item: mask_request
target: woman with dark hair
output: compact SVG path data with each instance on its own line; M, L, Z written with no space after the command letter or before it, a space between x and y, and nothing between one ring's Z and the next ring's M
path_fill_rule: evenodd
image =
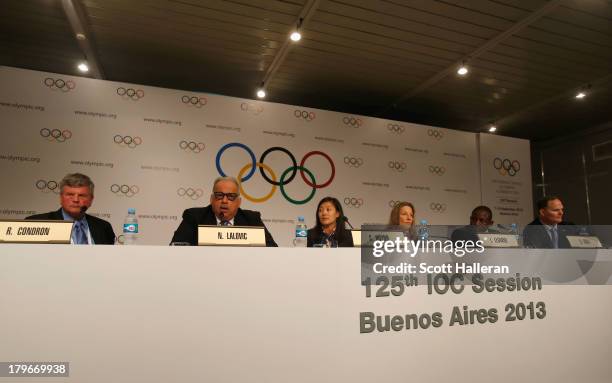
M307 237L307 247L353 247L353 239L350 231L345 228L344 216L341 204L335 197L325 197L318 203L316 217L316 226L308 230Z
M402 228L407 234L410 239L415 237L414 221L415 223L415 210L414 206L411 202L403 201L396 204L391 211L389 221L389 225L397 226L401 226Z

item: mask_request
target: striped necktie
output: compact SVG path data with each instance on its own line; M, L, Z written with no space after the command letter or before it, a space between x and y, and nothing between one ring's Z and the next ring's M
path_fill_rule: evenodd
M83 221L75 221L74 226L73 238L73 242L76 244L89 244Z

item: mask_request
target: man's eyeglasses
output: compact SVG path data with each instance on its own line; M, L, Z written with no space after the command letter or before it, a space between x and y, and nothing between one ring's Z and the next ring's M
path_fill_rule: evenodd
M223 200L224 197L228 197L226 198L230 201L235 201L238 197L239 195L236 193L228 193L218 192L214 192L213 194L216 200Z

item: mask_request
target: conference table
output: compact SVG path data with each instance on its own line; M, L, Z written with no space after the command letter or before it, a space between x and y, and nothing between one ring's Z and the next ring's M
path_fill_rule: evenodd
M538 290L474 292L468 287L462 293L430 294L426 286L403 286L401 295L368 296L362 282L360 249L251 248L132 246L10 245L0 246L0 362L69 362L69 377L53 377L52 382L371 382L375 381L530 382L611 382L612 378L612 287L606 284L545 285ZM0 377L0 381L39 382L50 378L30 377L10 378ZM612 260L611 250L598 250L599 259ZM527 250L513 249L517 257Z

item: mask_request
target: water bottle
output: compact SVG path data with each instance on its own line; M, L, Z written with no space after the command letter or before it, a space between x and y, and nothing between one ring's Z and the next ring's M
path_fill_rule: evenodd
M138 228L138 220L136 216L134 208L129 208L127 216L125 218L123 226L123 235L124 239L123 244L126 245L135 245L137 241L139 231Z
M518 225L515 223L511 223L510 228L510 234L512 235L516 238L517 244L520 248L521 244L521 239L522 239L519 234Z
M307 243L307 227L303 216L298 216L296 225L295 230L295 236L293 242L293 247L306 247Z
M418 239L422 241L426 241L429 239L430 233L429 227L427 221L428 220L422 219L420 222L420 224L417 229L417 235Z

